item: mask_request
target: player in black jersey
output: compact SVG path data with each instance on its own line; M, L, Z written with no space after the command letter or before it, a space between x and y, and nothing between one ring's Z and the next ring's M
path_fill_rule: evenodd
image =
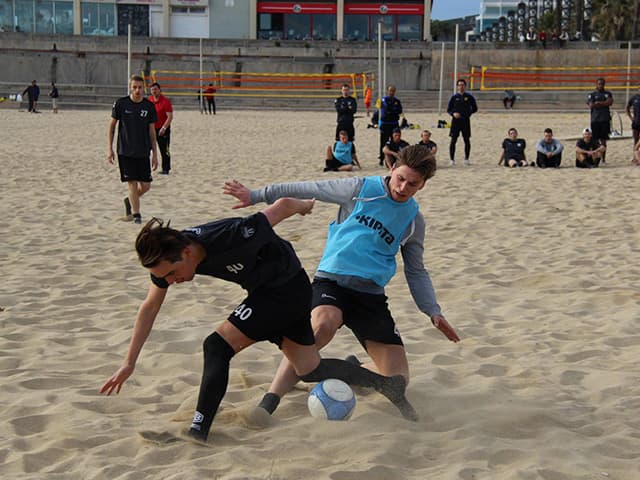
M633 139L634 151L634 156L633 163L636 163L636 154L638 142L640 139L640 94L634 94L628 101L626 108L626 112L628 116L631 121L631 127Z
M449 148L450 158L450 166L455 166L455 155L456 145L459 135L462 134L465 146L464 155L464 161L465 165L470 165L469 159L471 147L470 139L471 135L471 129L470 118L478 109L475 98L470 93L466 92L466 81L463 79L458 79L456 86L457 92L449 100L447 111L452 117L450 133L451 140Z
M600 143L606 150L607 142L611 129L611 118L610 107L613 103L613 94L609 91L605 90L605 78L599 78L596 82L596 90L590 93L587 97L587 103L591 111L590 118L591 122L590 127L593 136L593 140ZM606 151L602 155L602 163L606 163Z
M417 414L404 395L406 382L403 376L385 377L343 360L320 358L310 321L311 299L311 285L291 244L278 236L271 228L284 219L297 213L304 215L312 211L314 200L282 198L261 212L247 217L225 219L179 231L154 218L144 226L136 240L136 249L141 263L151 273L151 283L146 297L138 311L130 343L123 365L102 386L100 393L119 393L123 384L133 373L136 362L165 298L169 285L193 280L195 274L211 276L239 284L248 292L247 296L204 342L204 367L196 411L188 435L200 440L206 440L215 415L227 389L230 359L237 353L256 342L266 340L276 344L294 366L296 373L304 382L316 382L329 378L336 378L353 385L372 387L390 399L407 419L417 420Z
M343 84L341 88L341 96L336 98L334 102L335 109L337 113L337 123L335 140L340 141L340 131L346 131L348 136L348 141L353 142L355 139L354 116L357 111L357 102L355 98L351 96L349 84Z

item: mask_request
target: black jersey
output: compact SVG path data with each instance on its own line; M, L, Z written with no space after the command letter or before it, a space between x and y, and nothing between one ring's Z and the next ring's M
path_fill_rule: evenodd
M601 107L591 108L591 122L609 122L611 118L609 106L605 106ZM595 90L587 96L587 103L602 102L608 100L609 98L613 98L611 92L606 90L602 91Z
M261 287L277 287L292 279L303 268L291 244L277 235L272 228L266 216L261 212L247 217L225 219L190 228L183 231L190 239L204 247L206 252L206 257L197 267L196 274L211 276L238 284L250 293ZM169 284L165 279L151 275L152 283L161 288L168 288Z
M354 121L354 115L357 110L357 103L355 99L350 96L345 97L341 96L336 99L334 103L337 114L337 123L340 125L352 125Z
M449 101L447 111L451 116L454 113L459 113L461 119L467 119L478 110L476 101L473 95L465 92L463 94L457 93L452 96Z
M426 143L423 142L423 140L420 140L416 145L424 146L425 147L431 151L433 151L436 147L437 149L437 144L431 140L430 140Z
M627 108L632 109L634 121L633 119L633 124L640 125L640 95L636 94L628 100Z
M394 96L384 96L381 101L380 116L380 122L383 124L398 126L400 116L403 112L403 108L401 103L399 99Z
M111 117L119 121L118 131L117 150L119 155L136 158L148 158L151 150L151 139L149 129L149 124L155 124L157 117L155 107L149 100L145 99L138 103L134 102L127 96L119 99L114 103Z
M505 153L505 159L507 160L511 159L520 160L524 160L525 158L526 141L523 139L519 139L513 140L509 138L505 138L502 143L502 147Z
M402 139L399 140L399 142L393 142L393 139L389 139L385 145L388 148L392 151L396 153L408 146L409 146L409 143Z

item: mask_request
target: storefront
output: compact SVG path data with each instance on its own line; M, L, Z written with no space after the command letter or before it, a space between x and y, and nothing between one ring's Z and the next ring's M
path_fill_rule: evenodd
M258 29L257 36L260 39L312 40L336 40L336 18L337 8L335 3L306 3L284 2L258 2L257 8L258 14L258 20L257 25Z
M0 31L10 31L34 33L59 34L73 34L73 1L15 0L0 0Z
M388 41L418 41L422 40L424 8L423 3L417 4L400 4L396 3L380 4L358 3L345 3L344 16L344 39L354 41L358 40L363 41L378 40L378 24L381 25L382 39Z

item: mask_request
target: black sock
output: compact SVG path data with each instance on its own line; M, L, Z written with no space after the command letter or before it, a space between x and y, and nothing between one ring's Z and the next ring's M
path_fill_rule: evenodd
M266 410L269 414L273 414L280 402L280 397L273 393L267 392L263 397L258 406Z
M229 365L231 359L235 353L231 346L216 332L206 338L203 345L204 351L204 365L197 406L189 433L189 434L201 440L206 440L214 418L220 404L225 394L228 385Z

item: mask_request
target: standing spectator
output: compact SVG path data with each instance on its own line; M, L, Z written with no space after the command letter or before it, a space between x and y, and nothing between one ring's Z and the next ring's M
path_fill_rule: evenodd
M335 109L337 113L337 124L335 138L336 142L340 140L340 131L346 131L348 135L348 139L351 143L355 140L354 121L354 115L357 110L357 101L350 94L350 88L348 84L343 84L341 88L341 96L336 98L334 102Z
M587 103L591 111L591 125L590 125L594 140L599 141L605 148L602 155L602 163L606 163L605 155L607 143L609 137L611 121L610 107L613 102L613 97L610 91L605 90L605 78L599 78L596 83L596 90L590 93L587 98Z
M631 121L631 127L633 139L634 151L634 160L635 158L635 148L638 143L640 139L640 94L634 94L629 100L626 107L626 112L628 116Z
M204 97L207 103L207 107L205 107L205 114L208 108L208 113L211 114L216 115L216 110L215 97L216 89L213 85L211 82L204 90Z
M465 146L465 165L470 165L469 157L471 148L470 138L471 136L471 130L470 117L478 110L475 98L470 94L466 92L466 80L460 79L456 82L457 93L452 96L449 101L447 111L452 117L450 133L451 140L449 149L450 157L450 166L455 166L455 154L457 138L462 134Z
M537 156L536 161L539 168L557 168L560 166L563 148L564 148L562 143L553 137L553 133L551 128L546 128L544 131L544 136L536 145Z
M173 118L173 109L170 100L162 94L160 85L155 81L151 86L151 95L147 98L154 104L157 117L155 127L157 142L162 159L162 168L160 172L162 174L168 175L171 169L170 144L171 125Z
M542 45L543 49L546 49L547 34L545 30L541 30L539 34L539 39Z
M37 104L38 99L40 94L40 87L36 84L36 80L33 80L29 86L22 92L23 98L26 94L28 98L28 111L31 113L41 113L36 110Z
M585 128L582 133L584 137L576 142L576 168L597 168L606 150L605 146L593 136L590 128Z
M378 124L380 132L379 165L383 165L385 157L383 149L391 137L394 130L399 127L399 118L403 111L401 101L395 97L396 91L396 87L390 84L387 88L387 95L382 98L380 107L379 120Z
M504 164L505 167L512 167L510 168L528 166L525 149L526 149L526 143L525 139L518 138L518 131L514 128L510 128L508 132L508 138L503 139L502 147L502 151L498 165Z
M437 144L431 140L431 132L428 130L423 130L421 133L421 140L416 145L421 145L427 148L435 156L437 152Z
M49 93L49 96L52 100L52 110L54 114L58 114L58 104L59 92L54 82L51 82L51 89Z
M326 158L324 172L333 171L352 171L355 166L361 169L356 153L356 149L354 143L348 139L348 133L343 130L339 132L339 141L334 142L333 146L328 146L326 152Z
M110 123L108 129L108 162L114 164L113 140L116 124L119 123L118 128L117 150L121 181L128 184L128 196L124 198L126 219L132 219L136 224L141 224L140 203L140 197L149 191L152 180L151 173L151 167L155 170L158 166L156 134L155 130L156 112L154 105L148 100L144 98L144 81L142 77L133 74L129 84L130 94L117 100L113 105ZM150 167L149 160L149 151L153 152Z
M399 156L400 151L409 146L409 143L401 138L401 128L395 128L392 133L392 137L388 141L384 147L383 152L385 156L385 166L390 169L394 166Z
M534 27L530 26L528 31L527 34L526 38L528 42L530 47L535 47L536 45L537 37L538 39L537 34Z
M370 111L372 96L372 90L370 86L367 86L365 92L364 97L364 101L366 112L366 116L369 117L370 115Z

